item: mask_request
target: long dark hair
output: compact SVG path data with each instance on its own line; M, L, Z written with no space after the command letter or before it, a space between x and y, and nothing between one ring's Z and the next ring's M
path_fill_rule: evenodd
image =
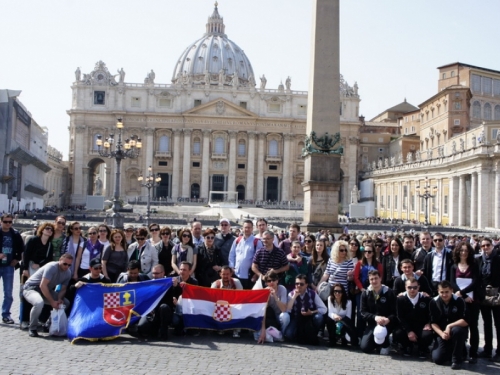
M329 259L328 253L327 250L326 241L324 240L318 239L314 244L312 251L311 262L313 266L316 266L317 264L317 259L316 261L317 255L316 245L318 242L322 242L323 244L324 249L322 253L321 252L322 262L327 263Z
M376 259L376 255L374 246L370 245L365 245L365 250L363 251L366 251L366 247L369 247L373 253L372 258L372 263L371 265L376 269L378 268L378 264L379 264L378 260ZM363 266L367 266L368 264L366 258L365 252L363 252L363 257L361 261Z
M336 283L331 287L330 292L330 297L329 297L332 304L335 304L336 299L335 298L335 294L334 292L336 288L340 287L342 291L341 304L342 310L346 310L348 298L346 291L343 285L339 283Z
M360 242L357 239L357 238L353 236L353 238L351 238L348 242L350 247L350 243L352 242L357 244L357 250L355 254L355 257L359 260L361 260L363 256L360 246Z
M453 260L455 264L459 264L460 262L460 253L463 246L466 246L468 252L467 259L467 263L470 267L474 262L474 254L475 254L474 250L470 244L464 241L460 241L455 247L453 251Z

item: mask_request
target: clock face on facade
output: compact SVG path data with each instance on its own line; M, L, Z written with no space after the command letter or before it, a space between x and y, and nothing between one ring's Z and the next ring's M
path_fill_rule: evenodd
M94 76L97 81L99 82L103 82L105 80L106 74L105 76L104 72L98 72L100 71L96 72Z

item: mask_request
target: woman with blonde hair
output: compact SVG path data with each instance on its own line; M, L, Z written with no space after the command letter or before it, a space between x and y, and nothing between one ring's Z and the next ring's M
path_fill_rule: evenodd
M328 280L329 284L332 285L339 283L343 285L345 290L348 291L348 281L353 281L353 272L354 266L352 261L350 252L348 250L348 243L343 240L339 240L334 243L326 269L320 283Z

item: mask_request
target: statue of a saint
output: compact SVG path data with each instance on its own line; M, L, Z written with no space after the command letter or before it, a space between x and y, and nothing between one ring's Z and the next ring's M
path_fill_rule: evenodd
M351 192L351 204L356 204L359 202L360 196L360 192L355 184Z
M219 85L223 85L225 82L225 73L223 68L221 68L219 72Z
M238 76L236 72L234 72L232 78L231 83L233 87L233 88L237 88L238 86L239 80Z
M154 84L155 77L155 73L154 72L152 68L150 73L148 73L148 81L150 84Z
M262 77L260 77L261 82L260 87L261 90L264 90L266 86L267 82L267 80L264 74L263 73Z
M356 81L353 87L354 91L354 93L357 97L358 95L358 90L359 88L357 83Z
M248 79L249 85L250 88L254 88L256 84L254 76L251 74Z
M79 67L78 66L75 72L75 76L76 82L80 82L81 78L81 71Z
M205 85L210 85L211 77L210 79L210 74L208 70L209 69L206 69L204 75Z
M124 83L125 73L125 72L122 67L119 71L118 69L119 77L119 83Z
M292 90L291 89L291 78L292 77L288 76L285 82L287 92L288 91Z
M101 180L99 176L97 176L94 182L94 195L98 196L102 195L102 189L103 185Z

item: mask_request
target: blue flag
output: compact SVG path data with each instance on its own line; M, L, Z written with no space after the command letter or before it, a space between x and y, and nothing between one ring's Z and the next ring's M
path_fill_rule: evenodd
M123 328L138 321L142 315L146 315L155 308L172 284L172 278L160 279L134 283L118 284L87 284L78 289L68 322L68 338L72 343L78 339L96 340L101 339L113 339L119 336Z

